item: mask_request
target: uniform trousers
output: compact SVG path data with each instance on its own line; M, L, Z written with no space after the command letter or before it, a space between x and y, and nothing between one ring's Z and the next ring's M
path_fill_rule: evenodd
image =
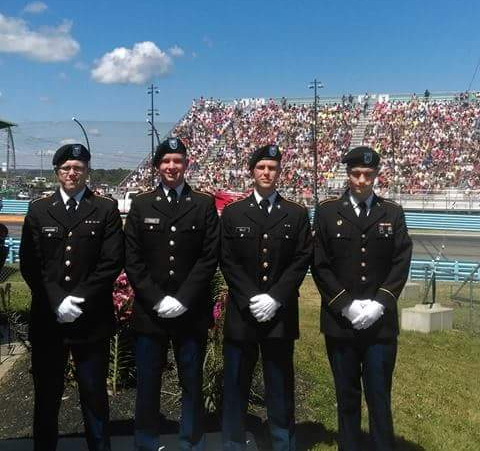
M392 377L396 359L397 345L396 339L386 340L355 340L335 338L326 335L326 347L335 383L337 402L339 441L339 451L360 451L361 429L361 405L362 381L368 410L371 445L369 449L387 451L394 449L394 435L391 408L391 397Z
M266 339L259 342L242 342L226 340L224 344L224 391L222 428L223 442L223 450L228 451L238 451L246 449L246 418L249 396L254 368L258 359L260 349L262 356L263 371L265 391L265 400L273 448L274 451L295 451L294 382L293 355L294 349L294 341L285 339Z
M67 361L70 351L75 365L75 376L78 386L88 448L91 451L110 451L110 444L108 424L109 420L109 409L106 382L108 370L109 352L109 338L90 343L74 344L66 345L61 337L32 338L32 370L35 394L33 435L34 439L34 451L53 451L57 448L58 434L58 417L61 400L64 389L64 378Z
M202 390L203 380L203 366L206 348L206 334L201 336L175 335L156 335L138 334L136 341L137 393L135 417L135 446L137 451L156 451L161 447L160 428L161 423L160 408L160 398L162 373L167 362L167 356L170 338L172 342L182 394L180 429L179 437L180 445L180 450L188 450L203 451L205 447L204 427L203 423L204 409Z

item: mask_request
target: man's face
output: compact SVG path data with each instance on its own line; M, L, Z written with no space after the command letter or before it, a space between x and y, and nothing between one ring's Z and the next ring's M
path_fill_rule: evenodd
M57 178L64 191L70 194L74 194L80 191L85 187L88 176L88 166L86 162L78 160L68 160L59 165L56 171Z
M274 160L259 160L256 164L252 171L254 182L255 187L261 190L270 190L276 188L276 183L280 175L281 170L279 162Z
M371 168L365 167L353 167L347 169L348 184L352 194L359 199L365 200L369 197L373 190L374 181L378 173L378 169Z
M186 158L183 154L177 153L166 153L162 158L159 163L157 168L159 172L161 178L162 184L171 188L175 188L181 184L184 180L184 176L187 166L188 166Z

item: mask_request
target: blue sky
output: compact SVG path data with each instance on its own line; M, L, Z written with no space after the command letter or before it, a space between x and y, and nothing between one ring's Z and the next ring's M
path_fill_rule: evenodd
M161 121L175 122L188 108L193 98L201 96L223 98L250 97L305 97L311 95L306 83L315 77L325 83L320 95L334 95L351 92L409 92L466 90L480 55L480 38L477 21L480 16L480 1L413 0L283 1L240 0L166 1L46 0L42 2L3 0L0 5L0 116L20 123L24 121L64 121L74 115L83 120L102 121L144 121L147 106L146 85L153 80L160 90L157 100ZM478 78L471 88L480 89Z

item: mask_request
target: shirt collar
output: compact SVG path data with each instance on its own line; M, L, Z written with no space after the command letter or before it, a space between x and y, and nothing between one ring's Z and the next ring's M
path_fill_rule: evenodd
M180 198L182 192L185 185L185 182L183 182L175 188L174 189L176 190L177 194L177 198ZM166 197L168 196L169 190L172 189L162 184L162 188Z
M75 195L72 197L76 200L77 204L79 204L86 190L86 187L85 187ZM62 187L60 187L60 193L63 201L66 206L68 201L72 196L70 196L64 191Z
M267 199L269 200L270 204L270 205L274 205L274 203L277 197L277 191L274 191ZM255 198L257 202L257 204L260 204L260 202L263 198L257 191L255 188L253 192Z
M359 208L358 206L361 201L360 201L353 196L351 192L349 192L349 198L352 205L354 209L358 207ZM371 208L372 203L373 201L374 195L373 191L371 194L365 201L366 206L368 212Z

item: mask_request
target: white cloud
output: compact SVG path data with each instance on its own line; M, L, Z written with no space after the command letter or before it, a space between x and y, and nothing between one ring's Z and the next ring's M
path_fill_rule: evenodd
M48 7L46 4L40 1L29 2L24 8L23 11L26 13L34 14L38 14L44 12Z
M183 49L177 45L172 46L174 47L169 48L169 50L168 50L171 55L175 57L179 57L184 56L185 53Z
M63 139L58 143L61 145L72 144L77 143L77 140L76 140L72 138L65 138L67 139Z
M59 79L64 80L66 80L68 77L66 73L64 72L60 72L58 75Z
M100 129L94 128L88 130L89 134L93 136L100 136L101 134L99 130Z
M99 60L95 62L95 66L91 72L92 78L97 82L106 84L123 83L144 84L152 78L156 76L166 75L170 70L173 64L172 58L159 48L153 42L147 41L145 42L137 43L130 49L123 47L116 48L102 56Z
M49 103L51 101L50 97L46 96L41 96L40 95L39 100L44 103Z
M45 27L38 30L38 31L30 29L28 24L24 20L5 16L0 13L0 52L9 53L17 53L31 59L43 62L54 62L70 60L80 49L78 42L74 40L70 34L72 23L68 21L65 21L57 27Z

